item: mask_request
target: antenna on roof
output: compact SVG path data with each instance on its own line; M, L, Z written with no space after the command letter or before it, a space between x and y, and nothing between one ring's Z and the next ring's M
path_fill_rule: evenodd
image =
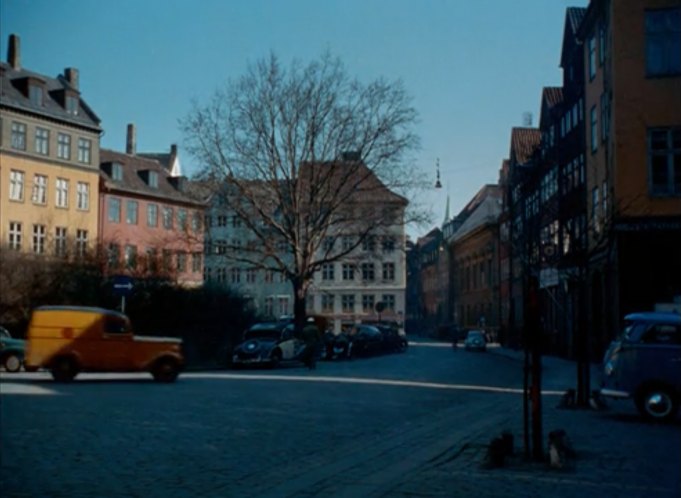
M533 116L531 112L524 112L522 116L522 120L524 128L525 127L532 127Z
M440 175L439 158L437 158L436 161L437 177L435 185L436 190L437 189L442 188L442 184L440 179Z

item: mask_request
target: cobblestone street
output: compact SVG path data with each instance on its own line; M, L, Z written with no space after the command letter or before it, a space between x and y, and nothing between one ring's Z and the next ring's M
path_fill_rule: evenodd
M521 365L517 353L498 349L482 355L421 344L411 346L406 354L335 363L322 362L315 373L295 367L266 371L185 373L175 385L157 385L143 375L84 375L69 385L52 383L47 373L2 375L0 386L0 422L2 426L0 478L4 497L99 496L181 497L186 496L294 497L491 496L621 497L678 497L681 462L681 424L656 425L643 422L628 404L616 404L606 411L556 409L560 392L572 386L574 364L553 358L545 358L544 434L559 427L566 430L578 454L571 470L556 470L522 460L522 428ZM505 429L514 433L516 456L503 469L485 469L486 444Z

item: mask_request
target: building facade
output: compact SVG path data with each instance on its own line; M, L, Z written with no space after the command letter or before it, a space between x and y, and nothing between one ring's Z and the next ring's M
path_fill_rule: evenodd
M63 74L53 78L24 69L21 65L19 36L11 35L9 44L8 63L0 63L0 194L0 237L3 249L61 258L85 257L95 249L99 233L99 205L97 201L99 177L100 120L83 99L79 87L79 72L74 68L67 68Z
M181 176L173 176L171 171L179 172L172 156L166 164L137 153L135 147L136 139L134 126L129 124L126 149L125 153L102 149L100 156L101 160L100 205L100 244L105 260L105 267L108 274L126 274L142 278L166 278L185 286L196 286L203 283L204 237L204 204L191 195L187 179ZM176 148L172 146L170 156L176 155Z

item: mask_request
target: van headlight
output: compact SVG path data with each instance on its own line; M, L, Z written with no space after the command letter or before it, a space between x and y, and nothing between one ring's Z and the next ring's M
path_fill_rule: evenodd
M606 376L611 376L613 373L615 369L615 362L614 360L610 360L605 363L604 368L604 372Z

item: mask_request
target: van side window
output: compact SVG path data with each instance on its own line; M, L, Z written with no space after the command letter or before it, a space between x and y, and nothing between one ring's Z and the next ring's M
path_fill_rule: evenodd
M128 333L128 326L127 321L119 317L107 316L105 323L105 334L124 334Z
M660 344L681 345L681 327L673 325L657 324L649 327L642 338L642 342L648 344Z

